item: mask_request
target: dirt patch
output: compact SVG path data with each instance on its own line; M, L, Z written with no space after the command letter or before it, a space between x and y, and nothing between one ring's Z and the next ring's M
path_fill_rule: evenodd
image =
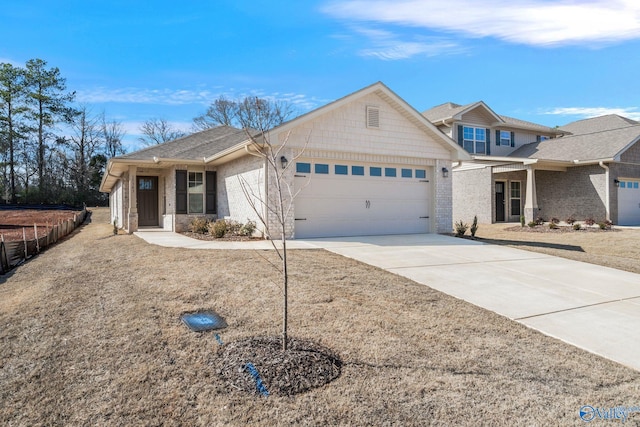
M220 238L214 236L210 234L197 233L193 232L184 232L180 233L188 237L199 240L208 241L242 241L265 240L259 237L250 236L232 235L226 235Z
M36 225L38 236L44 235L55 225L70 219L74 219L74 215L80 215L80 211L66 210L41 210L27 209L25 210L0 210L0 233L6 241L22 240L25 235L27 240L31 240L35 238L36 230L33 225Z
M390 273L322 250L295 250L290 253L289 335L330 348L342 361L340 376L325 385L291 396L270 395L266 398L238 391L218 372L224 348L252 337L278 336L281 328L281 292L274 252L173 249L150 245L133 235L113 235L108 210L94 209L91 223L0 279L0 425L163 425L167 426L252 425L566 425L583 424L578 415L583 404L600 407L633 406L640 402L640 373L531 330L515 322ZM221 315L230 326L219 332L192 332L179 320L182 313L211 310ZM627 236L625 232L587 235L592 236ZM634 412L624 425L640 421Z

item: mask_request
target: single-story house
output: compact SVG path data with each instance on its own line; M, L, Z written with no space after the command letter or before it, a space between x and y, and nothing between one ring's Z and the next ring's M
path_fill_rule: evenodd
M453 218L469 222L476 214L480 223L517 222L523 214L527 223L536 218L565 220L571 218L582 220L591 218L597 221L609 220L618 225L640 225L640 123L617 115L611 115L574 122L560 128L552 128L496 114L483 101L465 105L445 103L422 113L444 133L452 138L472 156L472 160L459 162L453 167Z
M449 174L453 163L472 159L468 153L385 85L379 82L271 129L265 136L275 146L283 146L282 156L283 180L295 196L286 229L289 238L415 233L451 232L452 223L452 180ZM253 219L264 233L248 198L254 196L262 215L270 210L264 203L275 192L273 174L245 131L227 126L219 126L175 140L109 159L100 190L110 194L111 220L120 228L132 232L144 227L154 227L177 232L185 231L193 217L227 218L242 222ZM250 196L242 184L251 186Z

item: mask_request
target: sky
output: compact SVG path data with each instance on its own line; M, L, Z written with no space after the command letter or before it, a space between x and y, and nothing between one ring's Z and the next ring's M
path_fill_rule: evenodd
M153 118L163 118L177 128L188 131L193 118L205 112L209 104L222 95L231 99L253 95L290 102L301 115L380 80L419 112L446 102L465 104L482 100L497 113L553 127L589 117L614 113L640 121L640 2L636 0L366 0L313 0L281 1L216 0L148 1L4 0L0 13L0 61L23 67L28 59L40 58L60 70L69 90L76 91L76 102L121 123L126 132L125 142L129 151L141 148L138 138L140 123Z

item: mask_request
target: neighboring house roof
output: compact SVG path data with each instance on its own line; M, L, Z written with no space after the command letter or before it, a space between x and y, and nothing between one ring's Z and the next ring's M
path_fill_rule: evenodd
M446 124L461 119L464 114L477 108L482 108L491 115L495 117L497 121L492 125L497 126L502 125L506 127L533 131L547 134L560 135L568 133L567 131L552 128L531 122L497 114L492 110L482 101L478 101L470 104L462 105L450 102L442 104L425 111L422 113L428 120L437 125L442 124Z
M615 129L603 130L595 132L561 137L524 145L513 152L507 157L538 159L555 161L576 162L603 161L619 160L620 155L632 145L640 140L640 124Z
M140 160L169 159L200 160L209 157L234 146L247 140L248 136L244 130L229 126L221 125L161 144L151 146L135 152L114 158L115 159Z
M576 135L616 129L632 126L639 125L639 122L614 114L576 121L560 127L562 129Z

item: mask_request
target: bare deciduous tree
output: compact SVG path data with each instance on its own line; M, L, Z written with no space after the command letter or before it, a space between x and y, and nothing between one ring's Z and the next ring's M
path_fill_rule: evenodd
M186 135L186 133L175 128L166 120L162 118L153 118L146 121L139 127L142 134L138 139L144 144L148 146L159 144L177 139Z
M302 155L310 138L310 134L306 140L304 146L291 160L284 164L282 158L288 144L291 133L287 133L283 141L272 143L269 131L272 123L277 122L279 116L283 110L276 110L273 103L253 102L249 101L240 109L239 118L251 142L252 153L265 161L265 179L269 184L270 191L268 195L263 194L260 188L255 188L243 178L239 177L242 190L247 201L263 226L266 236L272 244L281 262L282 288L283 297L282 316L282 349L286 352L288 344L288 284L287 231L287 224L290 219L294 204L294 200L301 189L295 189L289 179L290 169L298 157ZM280 240L280 246L275 243Z
M193 127L196 131L208 129L220 125L234 126L246 128L257 129L263 128L270 129L283 123L294 113L292 105L287 102L256 97L255 96L247 97L241 100L229 100L222 95L212 103L204 114L193 119L194 124Z

